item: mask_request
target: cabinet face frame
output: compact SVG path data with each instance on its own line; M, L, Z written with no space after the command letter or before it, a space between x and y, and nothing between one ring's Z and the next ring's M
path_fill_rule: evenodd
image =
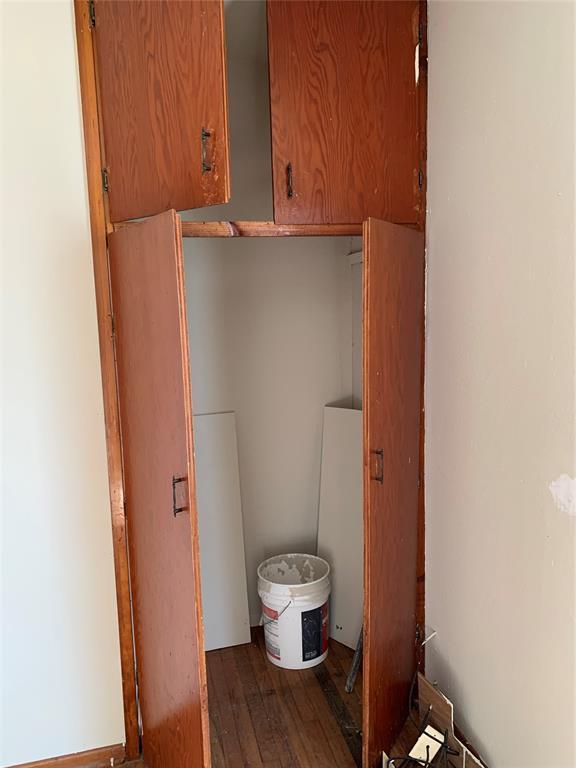
M88 0L74 0L74 6L81 94L90 216L103 395L114 561L119 629L127 761L140 755L131 608L130 581L127 547L127 531L124 507L124 490L114 344L111 308L107 235L122 224L113 225L110 220L106 197L103 193L101 171L102 165L101 130L98 109L96 76ZM231 237L236 236L306 236L361 235L363 224L340 225L283 225L272 222L183 222L183 236ZM420 435L420 487L418 525L418 625L424 627L424 469L423 462L424 428L422 387L422 413ZM424 85L420 91L420 149L423 168L426 160L426 89ZM424 31L421 53L420 78L426 79L426 35ZM426 1L421 0L421 18L426 24ZM424 229L425 207L423 202L419 229ZM426 194L426 177L424 173L423 201ZM422 354L422 383L425 358Z

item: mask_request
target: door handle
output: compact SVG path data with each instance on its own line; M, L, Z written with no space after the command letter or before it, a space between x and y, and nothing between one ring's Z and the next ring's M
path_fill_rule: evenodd
M201 133L201 150L202 170L202 174L212 171L212 165L208 162L207 157L207 144L208 140L213 134L202 126Z
M289 162L286 168L287 196L289 199L293 197L293 171L291 162Z
M384 464L383 449L377 449L370 452L376 456L378 464L376 475L372 475L372 479L379 483L383 484L384 472Z
M178 476L172 476L172 486L173 514L174 518L179 513L188 509L188 506L177 506L176 492L176 488L177 484L181 483L187 480L187 476L176 477Z

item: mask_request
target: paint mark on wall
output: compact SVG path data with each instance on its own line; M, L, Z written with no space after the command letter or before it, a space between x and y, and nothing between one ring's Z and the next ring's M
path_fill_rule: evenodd
M576 516L576 478L572 478L566 474L562 474L548 486L556 506L559 510L570 516Z

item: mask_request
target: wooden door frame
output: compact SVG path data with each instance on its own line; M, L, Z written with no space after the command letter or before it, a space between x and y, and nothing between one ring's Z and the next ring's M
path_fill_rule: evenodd
M133 760L140 756L140 742L138 724L135 662L133 644L129 565L127 546L127 530L124 507L124 490L119 409L112 321L107 235L110 230L107 207L102 188L100 131L93 44L88 1L74 0L74 6L86 164L99 344L102 381L107 459L119 632L126 747L126 760Z
M103 156L93 40L88 0L73 0L75 20L90 220L104 410L105 431L119 632L125 732L125 760L134 760L140 755L134 647L126 518L124 508L124 488L117 377L113 334L107 237L109 233L130 223L110 221L106 196L103 190L101 173ZM262 237L309 236L358 236L362 234L362 223L345 225L283 225L272 222L184 222L182 226L183 237ZM418 593L417 624L423 628L425 615L424 568L425 497L424 492L424 353L422 359L422 401L420 455L420 480L417 589ZM421 0L422 41L420 51L420 69L419 140L421 152L422 168L426 167L427 41L426 29L427 17L426 0ZM426 172L424 173L419 229L425 229Z

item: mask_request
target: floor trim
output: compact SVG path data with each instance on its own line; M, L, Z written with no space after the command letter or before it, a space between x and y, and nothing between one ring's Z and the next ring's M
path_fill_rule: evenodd
M117 744L90 750L57 757L10 766L9 768L109 768L117 764L123 763L125 759L125 748L123 744Z

